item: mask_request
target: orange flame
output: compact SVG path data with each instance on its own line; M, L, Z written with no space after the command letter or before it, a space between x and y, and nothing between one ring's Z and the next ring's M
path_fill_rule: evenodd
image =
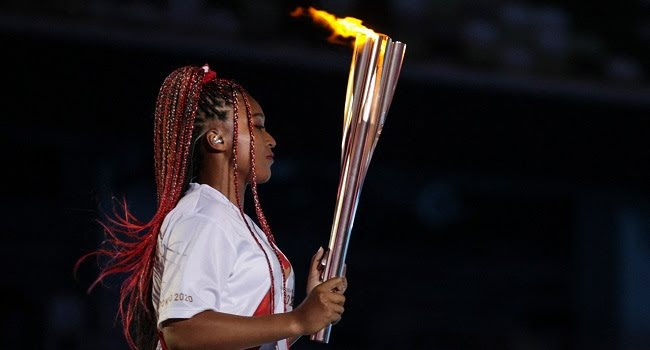
M368 36L376 37L377 33L370 29L362 25L362 21L359 19L351 17L339 18L327 12L310 7L306 10L302 7L298 7L290 14L292 17L309 16L318 23L333 30L332 34L328 39L329 42L335 43L339 43L341 42L340 38L346 38L355 37L360 34Z

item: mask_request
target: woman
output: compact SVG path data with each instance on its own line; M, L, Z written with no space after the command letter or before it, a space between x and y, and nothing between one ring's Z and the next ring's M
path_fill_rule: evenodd
M319 263L323 256L322 247L312 258L305 299L296 309L292 308L294 278L290 263L276 245L258 200L257 185L270 179L275 139L264 129L265 117L259 104L239 84L220 78L207 65L203 67L182 67L171 73L161 87L155 110L154 143L158 209L149 223L138 222L124 206L124 214L104 225L111 248L103 248L94 253L112 259L92 287L108 275L124 272L127 276L121 287L119 312L128 344L133 349L194 349L240 349L253 347L286 349L302 335L312 334L341 318L347 284L344 276L319 283ZM250 183L260 229L243 211L244 192Z

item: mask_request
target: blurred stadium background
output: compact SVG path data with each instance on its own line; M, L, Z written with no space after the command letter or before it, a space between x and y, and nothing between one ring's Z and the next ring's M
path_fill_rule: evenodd
M278 241L297 271L297 301L303 298L306 266L319 245L327 245L338 181L342 114L351 49L326 43L327 30L288 15L296 6L314 6L341 16L359 17L370 27L408 44L405 62L387 122L367 176L350 245L346 313L327 346L301 338L295 349L589 349L638 350L650 348L650 145L647 119L650 115L650 0L608 2L541 0L333 0L329 1L209 0L7 0L0 4L0 36L4 53L2 141L5 156L2 216L5 223L2 262L3 349L126 349L115 315L119 278L88 294L84 292L98 272L94 260L84 264L75 280L71 270L78 256L99 246L103 236L95 220L111 208L111 196L124 197L142 219L151 216L155 203L152 152L152 114L158 88L167 74L180 65L209 63L220 75L240 81L259 100L267 116L267 126L278 142L273 179L261 188L262 202Z

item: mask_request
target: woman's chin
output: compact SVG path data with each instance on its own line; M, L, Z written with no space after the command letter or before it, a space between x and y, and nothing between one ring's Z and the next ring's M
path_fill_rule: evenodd
M266 174L257 174L256 179L257 184L263 184L269 181L271 177L271 173L270 172ZM252 183L252 178L250 181L249 179L249 183Z
M265 183L269 181L271 177L271 174L268 174L268 175L264 177L258 178L258 183L261 184Z

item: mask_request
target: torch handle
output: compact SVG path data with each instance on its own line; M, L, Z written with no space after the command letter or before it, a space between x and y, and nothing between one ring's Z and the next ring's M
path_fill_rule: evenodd
M331 251L329 247L323 254L323 258L320 263L322 270L319 279L321 283L328 279L328 274L331 269L330 258ZM316 333L316 334L310 336L310 340L324 343L329 343L329 338L331 333L332 325L330 324Z
M327 343L329 342L329 338L331 333L332 325L330 324L315 334L311 336L311 340L323 343Z

